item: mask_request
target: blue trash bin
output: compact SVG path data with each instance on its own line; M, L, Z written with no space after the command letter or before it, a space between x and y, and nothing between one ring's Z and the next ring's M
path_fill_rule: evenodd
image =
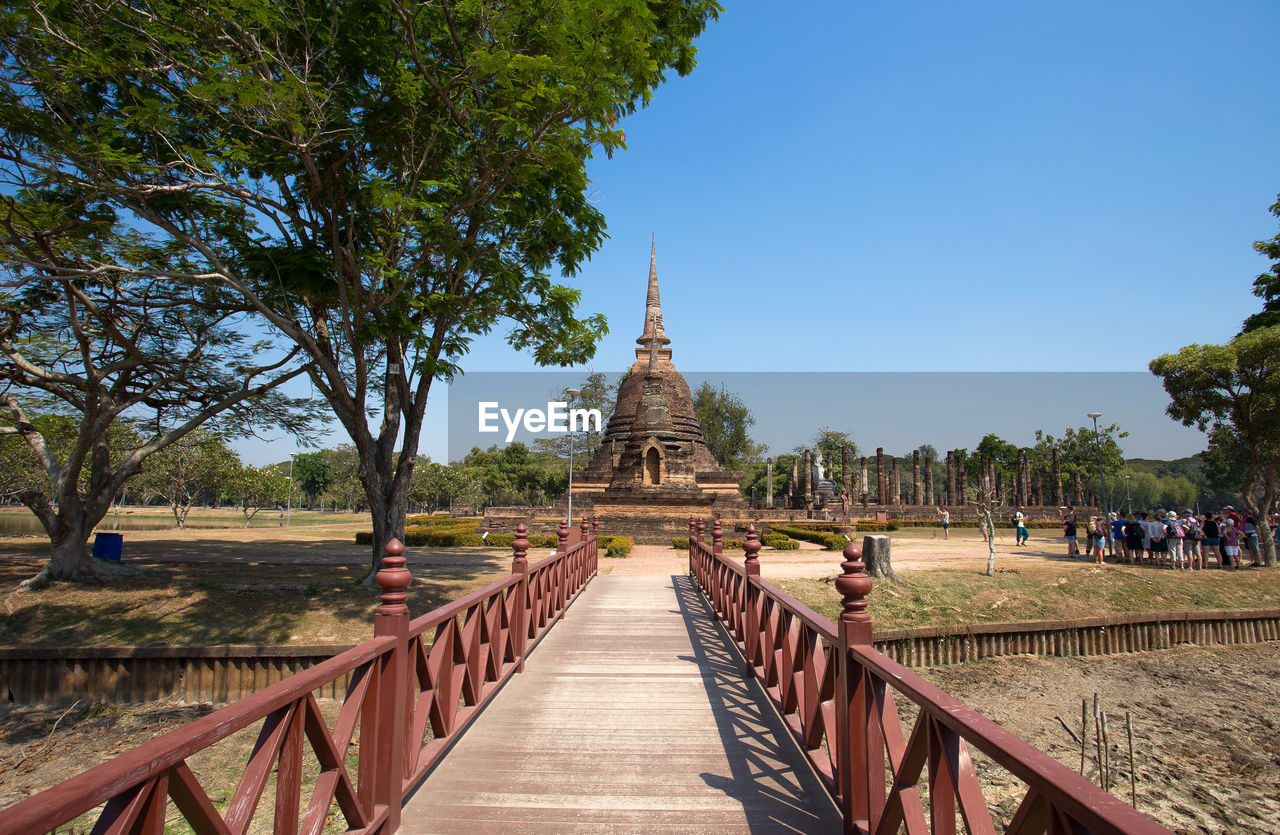
M95 536L93 552L93 557L112 561L119 562L122 556L123 534L116 532L97 532Z

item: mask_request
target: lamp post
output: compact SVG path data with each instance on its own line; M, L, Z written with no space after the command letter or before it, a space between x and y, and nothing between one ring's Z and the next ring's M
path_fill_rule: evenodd
M286 523L286 527L290 526L291 520L291 500L294 487L293 478L294 455L291 455L290 464L287 502Z
M568 387L565 391L569 398L568 406L569 414L568 422L569 438L569 460L568 483L567 522L571 527L573 523L572 504L573 460L573 446L574 436L573 429L572 406L575 399L581 394L581 390Z
M1114 545L1109 515L1109 505L1103 467L1102 452L1097 422L1102 413L1092 412L1086 415L1093 419L1095 434L1095 441L1097 452L1099 472L1104 514L1105 534L1105 540L1108 546L1108 550L1114 557Z
M1127 474L1125 475L1126 485L1126 496L1127 514L1132 514L1132 508L1130 490L1131 475Z

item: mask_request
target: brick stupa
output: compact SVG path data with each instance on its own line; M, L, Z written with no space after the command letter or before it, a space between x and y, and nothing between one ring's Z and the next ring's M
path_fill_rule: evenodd
M726 518L746 514L747 507L738 490L741 473L725 470L716 460L704 440L688 384L672 363L672 352L664 330L657 277L656 248L652 250L643 331L637 341L636 360L618 392L616 405L599 447L588 467L574 478L574 509L599 516L609 530L636 537L638 541L660 542L687 532L689 516Z

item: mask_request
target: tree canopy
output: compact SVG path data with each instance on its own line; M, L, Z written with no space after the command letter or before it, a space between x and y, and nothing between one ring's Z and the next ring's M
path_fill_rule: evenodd
M1280 472L1280 324L1241 333L1225 345L1188 345L1175 354L1162 355L1150 362L1150 370L1160 378L1171 400L1166 412L1176 420L1209 433L1211 451L1217 450L1226 470L1239 473L1243 505L1261 521L1276 501L1277 476ZM1258 525L1267 565L1276 564L1274 544L1267 525Z
M737 395L722 388L717 389L708 382L703 382L693 394L693 405L706 443L713 456L728 471L743 471L750 462L760 459L768 447L755 443L749 436L750 427L756 423L747 407Z
M387 539L400 534L431 382L455 374L472 338L501 327L513 348L529 351L540 365L588 360L606 329L603 317L578 315L579 291L551 280L552 268L571 275L600 246L605 219L590 198L586 161L597 151L610 155L624 146L619 119L647 102L668 71L687 73L695 66L693 41L720 10L714 0L594 0L412 3L395 0L123 4L106 0L79 0L38 9L28 5L0 12L0 151L10 187L40 189L74 208L88 204L148 233L167 253L162 260L106 258L78 267L79 273L152 278L234 294L271 329L300 348L313 384L351 437L373 518L373 567Z

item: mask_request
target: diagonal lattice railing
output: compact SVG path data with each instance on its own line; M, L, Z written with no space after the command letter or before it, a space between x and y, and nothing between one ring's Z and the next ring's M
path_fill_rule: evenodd
M716 521L708 543L704 523L690 519L690 572L741 649L749 671L759 680L842 811L847 832L906 833L995 833L996 823L971 752L976 749L1019 781L1025 789L1004 830L1010 833L1162 833L1167 831L1102 789L873 648L866 596L872 588L858 549L852 543L844 549L843 575L835 582L844 602L839 624L826 620L760 577L758 554L761 544L753 525L748 530L742 566L723 557L720 524ZM907 707L916 712L909 735L903 732L902 714Z
M392 540L376 578L382 592L375 620L375 638L157 738L0 812L0 835L50 832L102 806L93 832L162 834L168 820L178 816L200 835L241 835L262 818L264 796L272 795L270 824L274 833L320 833L340 815L350 833L389 833L398 827L403 799L511 675L523 669L523 660L597 571L598 522L582 521L580 540L569 546L567 524L561 522L556 554L530 565L525 525L517 527L512 575L412 621L404 601L410 579L400 541ZM258 736L233 793L216 804L188 760L258 722ZM347 694L332 725L325 719L314 692L347 678ZM318 770L312 785L303 763L308 747Z

